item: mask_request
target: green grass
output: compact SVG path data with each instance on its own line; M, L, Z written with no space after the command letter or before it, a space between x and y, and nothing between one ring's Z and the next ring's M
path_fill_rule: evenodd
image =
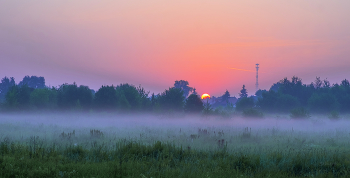
M78 146L69 146L58 150L54 145L47 147L41 147L39 146L35 149L29 149L35 145L27 145L2 142L0 147L1 151L0 162L0 176L3 177L269 177L348 177L350 169L349 154L341 151L321 148L306 149L270 150L263 150L254 153L250 153L241 149L236 150L229 154L225 148L212 152L210 151L206 152L194 150L187 148L178 148L173 145L159 142L147 146L137 143L127 142L124 144L120 143L114 150L107 149L102 145L97 145L96 148L88 150Z
M282 129L277 126L270 128L258 128L227 126L204 127L199 125L196 129L191 126L179 129L175 126L171 127L165 127L135 126L126 128L120 127L94 127L78 128L70 127L66 128L52 125L37 125L0 123L0 177L139 177L143 178L158 177L291 177L350 177L350 135L348 129L324 130L312 131L313 130ZM265 118L260 122L268 122ZM284 119L275 119L276 122ZM325 115L323 119L328 119Z

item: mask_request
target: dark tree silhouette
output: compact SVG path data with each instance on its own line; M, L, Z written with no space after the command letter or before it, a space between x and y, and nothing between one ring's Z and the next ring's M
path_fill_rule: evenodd
M243 85L242 89L239 94L240 98L244 98L248 97L247 90L245 89L245 85Z
M18 99L19 107L21 109L28 109L30 106L30 95L33 91L34 89L29 87L26 84L19 87Z
M28 85L28 87L36 89L45 88L45 81L44 77L30 76L32 77L26 76L25 76L22 81L18 84L20 86L24 85Z
M167 90L160 95L159 98L159 104L162 110L170 110L181 111L183 110L184 102L185 96L184 98L183 90L182 90L179 88L169 88L169 90Z
M148 97L149 93L150 93L149 91L145 91L145 89L140 85L138 88L137 86L137 90L139 94L141 101L141 106L142 108L140 109L147 110L151 110L152 106L151 108L151 101Z
M191 94L198 95L197 91L196 93L196 88L193 88L193 93Z
M272 91L278 92L279 88L281 84L278 82L276 83L275 83L270 87L269 91L273 90Z
M12 86L16 85L15 82L15 81L13 77L9 78L5 76L6 77L2 78L0 85L0 103L5 101L5 97L7 93Z
M260 90L256 91L255 95L258 97L262 97L262 93L266 92L268 91L264 90L258 89Z
M19 87L16 85L15 85L11 87L6 94L6 100L5 104L6 108L11 110L14 109L18 109L19 101L18 103Z
M250 97L249 98L247 97L243 97L237 101L236 104L236 108L238 111L242 111L246 109L253 108L254 106L254 99Z
M57 103L59 108L64 109L74 109L76 108L89 109L91 105L93 97L92 94L91 90L87 87L86 86L82 86L78 87L75 82L74 84L68 85L70 84L64 84L60 86L57 92Z
M175 81L174 88L178 88L182 90L183 92L184 97L186 98L189 94L189 93L193 91L193 88L188 86L189 84L189 82L184 80L179 80L181 81Z
M230 94L227 89L225 92L221 97L222 97L222 101L224 102L228 102L229 96L230 98Z
M35 108L40 109L53 109L57 104L57 92L55 88L50 89L46 88L42 88L44 89L36 89L31 93L30 98L31 103Z
M202 101L198 95L192 94L186 99L186 100L185 104L184 109L186 112L192 112L197 113L201 112L204 108L203 102Z
M343 86L345 88L349 89L350 87L349 81L347 79L343 79L345 80L341 81L341 86Z
M121 84L116 87L116 89L117 93L120 98L120 102L122 102L123 103L119 103L121 108L127 109L131 109L135 110L136 109L140 109L142 103L140 94L136 87L132 85L130 85L126 83L127 84ZM124 100L126 99L126 101ZM124 98L125 96L125 99Z
M15 85L10 88L6 95L6 101L5 105L10 109L28 109L30 106L30 98L31 92L35 89L30 88L26 85L21 86Z
M116 109L118 104L118 98L117 93L114 86L102 86L95 94L94 103L96 108L101 109Z

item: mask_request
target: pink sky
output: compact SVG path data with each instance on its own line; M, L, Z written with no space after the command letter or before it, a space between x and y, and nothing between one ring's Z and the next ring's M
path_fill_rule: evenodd
M222 95L226 89L233 95L237 96L244 83L250 95L255 93L255 72L229 69L234 68L249 70L255 70L255 64L260 63L259 83L261 89L269 89L272 84L285 77L290 78L294 75L302 78L304 83L310 83L318 76L326 78L332 83L338 83L344 78L350 79L350 1L304 0L283 1L277 0L248 0L236 1L222 0L216 1L198 0L190 1L180 0L176 1L150 0L146 1L78 0L73 1L61 0L40 1L36 0L29 1L23 0L15 1L5 0L0 3L0 77L13 76L18 83L25 75L44 76L48 85L54 86L75 81L78 85L87 85L96 90L102 85L116 85L127 82L136 86L140 84L147 90L158 93L172 86L175 80L186 80L201 93L206 92L215 96Z

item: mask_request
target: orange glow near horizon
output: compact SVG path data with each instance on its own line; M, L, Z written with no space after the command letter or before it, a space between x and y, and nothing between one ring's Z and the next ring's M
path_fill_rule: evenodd
M206 93L204 93L201 97L201 99L205 99L209 98L210 100L210 95Z

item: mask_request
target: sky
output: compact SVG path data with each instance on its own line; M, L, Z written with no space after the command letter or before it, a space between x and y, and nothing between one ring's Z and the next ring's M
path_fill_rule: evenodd
M175 1L153 0L142 1L138 0L97 0L52 0L48 1L32 0L2 0L0 4L0 77L15 77L17 83L26 75L44 76L47 85L54 86L75 82L79 85L86 85L97 91L102 85L116 85L127 82L136 86L140 85L152 93L160 93L174 85L175 80L187 80L190 86L196 88L198 93L208 93L215 96L223 95L226 90L236 97L244 84L250 94L255 94L255 64L259 63L259 89L269 89L271 85L286 77L298 76L306 83L311 83L318 76L333 83L338 83L345 78L350 79L350 1L346 0L333 1L325 0L295 0L291 1L269 0L179 0Z

